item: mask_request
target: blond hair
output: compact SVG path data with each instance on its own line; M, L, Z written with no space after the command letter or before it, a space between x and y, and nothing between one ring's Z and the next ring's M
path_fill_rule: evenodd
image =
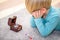
M51 1L53 0L25 0L25 3L26 7L31 14L32 12L40 9L43 8L49 9L51 5Z

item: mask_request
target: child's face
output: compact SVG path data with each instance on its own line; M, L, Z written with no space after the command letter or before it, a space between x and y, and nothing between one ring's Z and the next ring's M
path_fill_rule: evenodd
M47 9L45 8L41 8L40 11L40 13L45 14L47 11Z
M38 18L46 15L47 11L46 8L41 8L41 9L33 12L32 15L36 18Z
M47 9L46 8L42 8L39 10L36 11L40 11L41 14L46 14L47 13Z

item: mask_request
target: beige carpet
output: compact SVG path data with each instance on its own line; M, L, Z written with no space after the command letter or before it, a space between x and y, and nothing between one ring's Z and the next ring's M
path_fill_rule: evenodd
M31 15L28 13L26 9L23 9L19 11L14 13L14 14L8 16L2 19L0 19L0 40L30 40L28 36L24 34L29 34L29 37L30 35L33 39L34 40L60 40L60 31L56 31L49 36L45 38L43 37L41 37L41 36L37 29L36 28L32 28L30 25L30 21L29 23ZM7 24L8 18L12 16L17 16L17 23L22 25L23 27L23 29L17 33L10 30L9 26Z

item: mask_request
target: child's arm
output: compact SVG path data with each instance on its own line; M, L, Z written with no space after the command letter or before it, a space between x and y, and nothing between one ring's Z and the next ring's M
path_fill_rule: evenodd
M38 29L42 36L48 36L56 27L58 23L59 19L60 18L56 16L56 17L51 18L46 24L45 22L45 26L42 22L42 19L40 18L34 19L35 22Z
M34 17L32 15L30 22L31 26L34 28L36 28L36 25L34 21Z

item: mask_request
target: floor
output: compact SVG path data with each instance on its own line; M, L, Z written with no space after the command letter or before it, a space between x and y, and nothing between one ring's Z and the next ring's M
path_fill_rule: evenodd
M30 25L30 21L29 23L30 19L31 16L28 11L24 8L25 9L19 10L19 11L12 14L13 15L8 15L8 16L1 19L0 20L0 40L30 40L30 38L26 35L24 34L27 34L32 37L33 40L60 40L60 31L54 31L52 34L45 38L41 36L37 29L36 28L32 28ZM23 28L21 31L17 32L17 33L10 30L10 28L7 23L8 22L8 18L13 16L17 16L17 22L16 23L20 24L24 27Z
M0 19L1 19L9 15L13 14L13 13L25 8L25 5L23 4L22 4L9 8L5 9L1 11L0 12Z

